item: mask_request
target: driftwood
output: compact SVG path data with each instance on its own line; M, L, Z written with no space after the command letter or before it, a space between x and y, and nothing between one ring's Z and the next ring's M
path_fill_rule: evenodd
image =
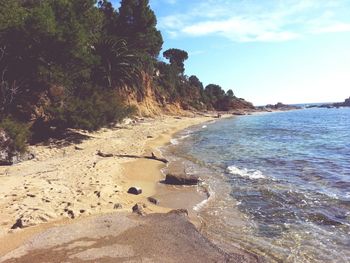
M98 155L101 157L112 157L115 155L108 153L107 154L100 152L102 151L98 151L97 154Z
M97 154L98 155L101 157L111 157L128 158L141 158L153 160L159 161L164 163L168 163L168 160L164 158L160 158L156 156L152 151L151 156L147 156L129 155L116 155L109 153L104 153L100 151L98 151Z

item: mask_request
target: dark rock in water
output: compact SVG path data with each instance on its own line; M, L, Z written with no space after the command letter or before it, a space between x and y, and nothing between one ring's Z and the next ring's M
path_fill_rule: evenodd
M199 182L199 178L195 176L191 175L183 174L167 174L166 177L165 182L166 184L177 185L197 185Z
M350 97L344 101L343 106L346 106L350 107Z
M200 181L198 176L194 175L187 174L185 170L184 164L180 162L172 162L168 167L167 169L166 176L164 183L166 184L177 185L197 185Z
M146 214L144 208L148 207L143 203L136 203L132 208L133 213L135 213L139 215L144 215Z
M151 197L146 198L148 199L148 201L156 205L160 202L156 199L157 198Z
M25 152L27 153L21 153L17 151L13 151L12 147L11 146L13 143L13 141L4 129L0 129L0 166L3 166L10 165L18 163L22 161L30 160L34 158L34 155L31 153Z
M342 102L334 103L318 105L312 105L307 107L307 108L311 108L315 107L320 108L325 108L329 109L343 107L350 107L350 97L346 99L344 100L346 101Z
M345 102L339 103L335 103L330 106L337 107L350 107L350 96L349 98L344 101Z
M316 214L312 214L308 215L308 220L309 220L315 223L322 225L334 225L334 226L338 225L342 225L342 223L333 219L332 219L321 213L314 213Z
M276 110L281 111L286 111L290 110L301 109L301 107L293 105L289 105L279 102L275 105L269 104L264 107L257 107L260 109L265 110L269 112Z
M142 193L142 189L137 187L130 187L128 191L129 195L130 194L138 195Z

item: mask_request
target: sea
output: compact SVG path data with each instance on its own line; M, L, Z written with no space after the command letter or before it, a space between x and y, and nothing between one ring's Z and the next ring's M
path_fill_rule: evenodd
M201 230L206 236L220 247L228 251L238 248L242 248L263 257L268 262L336 262L343 263L350 262L350 108L327 109L319 108L311 108L284 112L262 113L218 120L186 130L178 134L166 151L173 160L180 160L184 162L187 173L197 174L202 179L201 188L205 188L208 193L209 199L195 206L203 226Z

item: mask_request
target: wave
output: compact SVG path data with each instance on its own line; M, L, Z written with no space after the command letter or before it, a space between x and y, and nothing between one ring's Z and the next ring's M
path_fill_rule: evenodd
M258 170L243 168L241 169L237 167L232 165L227 167L227 171L231 174L236 175L238 175L242 177L247 177L251 179L263 179L267 177L265 176L264 176L260 170Z
M206 184L202 184L201 186L205 193L206 193L207 197L207 198L202 201L194 206L193 209L193 210L198 212L199 211L214 197L215 193L210 187L210 186Z
M172 145L178 145L179 143L178 139L171 139L170 142Z
M191 136L191 133L184 135L178 138L174 138L170 140L170 143L173 145L178 145L180 140L182 140Z

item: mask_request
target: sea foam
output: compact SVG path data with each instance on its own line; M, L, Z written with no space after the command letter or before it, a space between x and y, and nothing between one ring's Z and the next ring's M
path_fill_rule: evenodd
M251 179L261 179L266 178L262 173L260 170L249 169L245 168L240 169L235 166L231 165L233 166L228 166L227 171L232 174L234 175L238 175L242 177L247 177Z
M171 139L170 142L172 145L177 145L179 143L177 139Z

